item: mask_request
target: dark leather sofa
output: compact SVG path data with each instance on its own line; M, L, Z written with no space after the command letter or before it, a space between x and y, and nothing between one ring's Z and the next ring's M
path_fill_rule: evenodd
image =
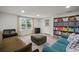
M17 36L19 34L16 33L16 29L4 29L3 32L2 36L4 37L2 38L12 37L13 36Z

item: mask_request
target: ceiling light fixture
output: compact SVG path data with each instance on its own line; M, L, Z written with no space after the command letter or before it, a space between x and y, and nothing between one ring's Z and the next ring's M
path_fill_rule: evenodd
M37 14L36 16L39 17L41 15Z
M26 11L22 10L20 11L23 13Z
M66 8L70 8L72 6L66 6Z

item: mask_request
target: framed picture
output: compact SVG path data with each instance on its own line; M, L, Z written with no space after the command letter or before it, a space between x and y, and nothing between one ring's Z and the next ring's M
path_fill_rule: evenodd
M45 26L49 26L49 19L46 19L45 22Z

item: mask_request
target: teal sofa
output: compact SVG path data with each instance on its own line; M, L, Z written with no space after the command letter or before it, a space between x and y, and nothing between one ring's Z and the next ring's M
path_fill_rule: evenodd
M46 45L44 46L43 51L44 52L66 52L66 48L68 44L67 37L62 37L58 38L58 41L57 41L52 45L49 47Z

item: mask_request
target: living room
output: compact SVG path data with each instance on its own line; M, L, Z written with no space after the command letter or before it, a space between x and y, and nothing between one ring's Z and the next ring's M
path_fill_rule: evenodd
M0 44L1 44L0 47L0 51L3 52L66 52L66 50L68 43L66 40L71 36L68 35L75 33L75 30L74 33L72 28L71 30L73 31L66 31L66 28L69 28L70 27L69 22L66 27L66 25L59 26L59 22L62 23L66 24L64 22L64 21L68 20L75 23L76 22L72 20L76 18L78 20L79 20L78 15L79 17L79 7L77 6L72 6L68 7L64 6L0 6L0 39L1 37ZM65 36L66 37L64 34L64 33L69 37L65 39L61 39L61 43L62 42L64 43L60 46L56 44L61 36ZM59 30L56 29L56 27L61 27L61 28L58 28ZM62 29L63 26L63 28L65 27L65 30L62 30ZM74 24L71 28L74 26L75 27L76 25ZM62 35L61 33L60 35L61 32L62 31ZM66 45L63 44L67 43L66 44ZM76 33L78 34L79 32ZM58 24L57 26L56 24L57 24ZM79 51L78 49L77 51ZM79 29L77 30L78 31ZM59 48L60 47L62 48ZM56 49L57 48L59 49Z

